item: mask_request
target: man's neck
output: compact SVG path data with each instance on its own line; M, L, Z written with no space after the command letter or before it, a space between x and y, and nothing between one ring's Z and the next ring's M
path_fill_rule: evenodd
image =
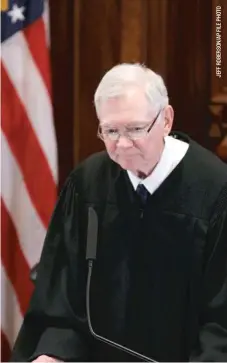
M153 171L157 165L160 159L159 159L157 163L153 166L153 168L148 171L147 170L146 172L144 167L144 171L140 170L137 170L135 174L138 178L142 179L146 179L149 175L151 175Z
M143 169L137 170L136 170L135 174L138 178L143 179L147 178L150 174L151 175L154 170L158 164L161 158L162 154L164 150L165 144L165 142L164 141L158 158L157 159L156 163L151 167L149 165L145 165Z

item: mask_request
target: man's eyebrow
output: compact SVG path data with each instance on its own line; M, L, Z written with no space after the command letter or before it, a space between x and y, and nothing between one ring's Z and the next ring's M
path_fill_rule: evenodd
M107 128L105 129L113 128L117 128L117 125L110 124L106 124L104 125L100 125L103 129Z
M141 125L141 127L145 126L150 122L146 121L137 121L133 122L127 125L129 126L133 126L134 127L135 126L140 127Z
M125 127L143 127L148 125L149 123L149 121L142 120L144 121L138 120L134 120L136 121L130 121L130 123L118 124L113 124L115 123L110 124L106 124L108 123L101 125L103 124L99 125L103 128L102 129L120 128Z

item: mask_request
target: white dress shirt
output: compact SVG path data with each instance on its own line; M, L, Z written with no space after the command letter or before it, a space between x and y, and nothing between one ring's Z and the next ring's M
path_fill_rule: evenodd
M127 170L128 175L133 186L135 190L140 183L144 185L151 195L162 183L175 168L180 162L183 158L188 150L189 144L183 141L177 139L171 136L167 136L165 139L165 143L163 152L159 161L155 168L149 176L144 179L140 178L131 172L132 171Z

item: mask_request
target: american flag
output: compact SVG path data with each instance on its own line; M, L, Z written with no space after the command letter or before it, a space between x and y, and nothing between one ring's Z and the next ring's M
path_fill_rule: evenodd
M2 31L1 35L2 43L1 66L2 85L1 102L2 107L1 140L2 173L1 182L1 224L2 228L1 273L1 361L7 361L13 344L20 328L33 289L33 285L29 278L30 270L39 260L47 227L55 204L57 191L57 151L52 109L49 61L49 47L47 5L43 0L4 0L1 6Z

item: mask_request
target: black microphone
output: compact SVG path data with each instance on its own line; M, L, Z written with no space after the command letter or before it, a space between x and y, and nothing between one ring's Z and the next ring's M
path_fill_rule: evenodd
M92 272L93 262L96 258L97 243L98 231L98 219L97 214L93 207L89 207L88 216L88 222L87 241L86 256L86 260L88 260L88 272L86 292L86 309L89 329L92 335L98 340L106 343L109 345L143 360L149 362L154 362L158 363L158 362L146 356L136 352L124 346L110 340L99 335L95 333L92 327L90 313L90 284Z

